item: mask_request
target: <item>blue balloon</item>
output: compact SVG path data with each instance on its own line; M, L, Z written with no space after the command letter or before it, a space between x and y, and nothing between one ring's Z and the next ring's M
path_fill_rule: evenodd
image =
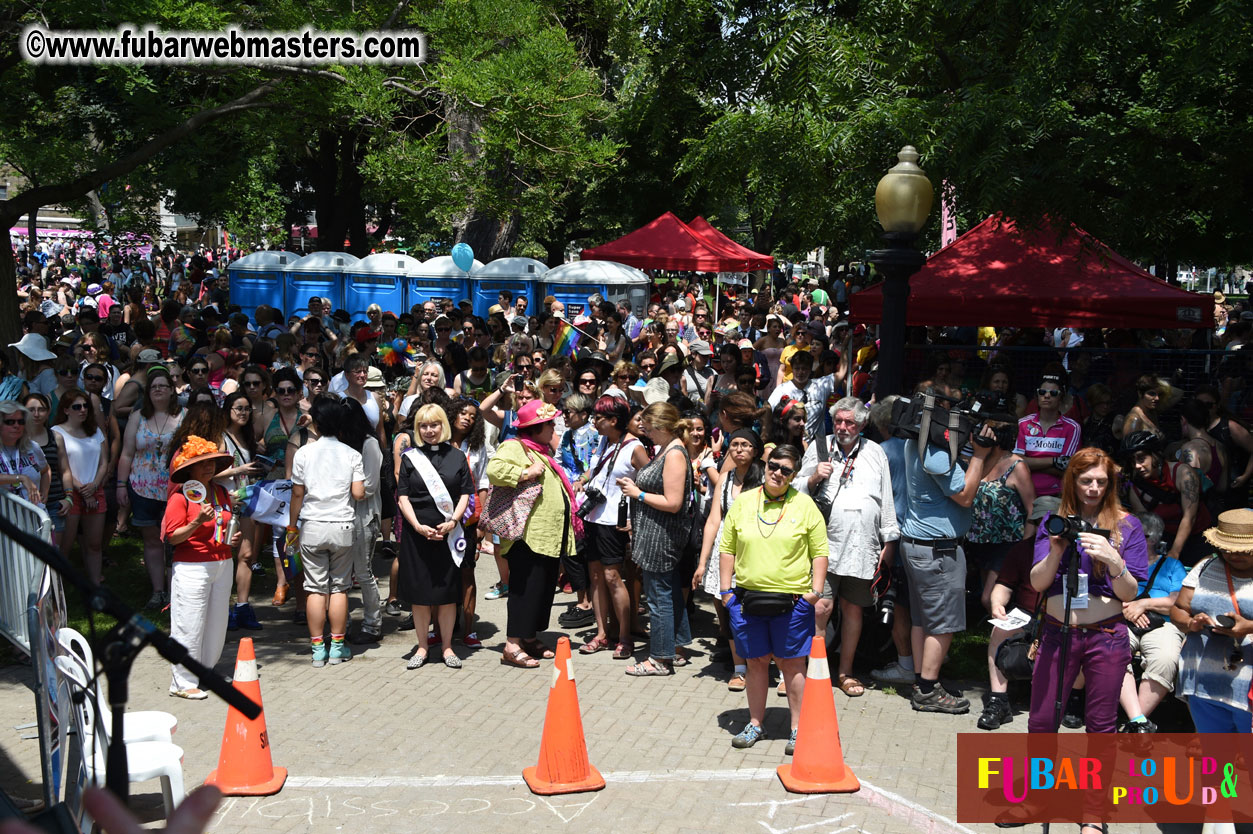
M408 348L408 343L406 339L402 338L398 338L393 341L392 345L393 349L399 352L405 352Z
M474 253L472 247L465 243L461 242L456 244L451 251L451 256L454 263L458 268L468 273L473 265L474 257Z

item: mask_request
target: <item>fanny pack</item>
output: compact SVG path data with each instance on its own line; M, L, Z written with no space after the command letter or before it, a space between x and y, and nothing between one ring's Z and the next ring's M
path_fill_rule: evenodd
M769 618L792 612L799 596L793 594L736 588L736 598L740 602L742 614Z

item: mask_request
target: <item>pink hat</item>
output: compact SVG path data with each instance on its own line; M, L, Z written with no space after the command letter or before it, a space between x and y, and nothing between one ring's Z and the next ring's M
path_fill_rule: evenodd
M554 420L559 412L555 405L539 400L533 400L525 404L519 411L514 426L519 429L529 427Z

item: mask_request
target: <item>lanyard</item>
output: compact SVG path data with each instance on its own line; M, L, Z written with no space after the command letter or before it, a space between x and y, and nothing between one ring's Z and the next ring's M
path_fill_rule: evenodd
M851 479L855 465L855 461L865 442L864 438L859 437L858 444L855 450L850 454L845 457L843 469L839 478L836 491L832 498L833 504L842 489Z

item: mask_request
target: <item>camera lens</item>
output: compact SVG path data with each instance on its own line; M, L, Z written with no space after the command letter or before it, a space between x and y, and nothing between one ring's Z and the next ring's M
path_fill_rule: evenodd
M1049 535L1056 536L1061 536L1067 533L1069 525L1065 517L1057 515L1050 515L1044 524L1045 529Z

